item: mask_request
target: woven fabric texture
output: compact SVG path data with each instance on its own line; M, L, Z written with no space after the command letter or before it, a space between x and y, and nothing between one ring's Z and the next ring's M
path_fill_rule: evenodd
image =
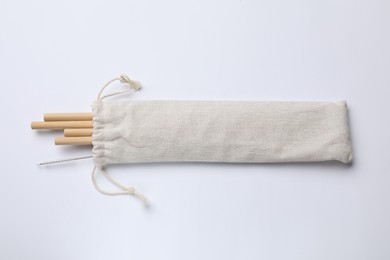
M332 102L269 102L247 101L155 101L134 101L120 102L96 101L93 105L93 157L96 166L101 167L108 164L121 163L184 162L266 163L297 162L311 162L337 160L346 163L350 163L352 159L352 151L349 131L347 105L345 101Z

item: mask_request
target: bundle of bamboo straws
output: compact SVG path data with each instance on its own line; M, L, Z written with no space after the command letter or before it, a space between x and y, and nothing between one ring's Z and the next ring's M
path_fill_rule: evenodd
M55 145L92 145L92 113L44 113L44 121L35 121L31 122L31 129L46 129L63 130L64 133L63 136L55 138Z

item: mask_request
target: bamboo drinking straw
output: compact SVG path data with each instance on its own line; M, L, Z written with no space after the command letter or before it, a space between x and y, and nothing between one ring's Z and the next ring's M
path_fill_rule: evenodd
M92 145L92 137L90 136L88 137L59 137L55 138L55 144L58 145Z
M31 129L49 129L64 130L64 137L55 138L55 145L92 145L92 134L93 130L92 113L45 113L43 117L44 117L44 121L35 121L31 122Z
M34 129L58 129L77 128L93 128L92 121L62 121L42 122L37 122L35 121L31 123L31 128Z
M90 128L89 129L85 128L86 129L80 128L82 129L64 129L64 136L67 137L77 137L88 136L92 136L92 132L94 131Z
M49 121L91 121L92 119L92 113L89 113L86 112L82 113L45 113L44 116L44 121L48 122Z

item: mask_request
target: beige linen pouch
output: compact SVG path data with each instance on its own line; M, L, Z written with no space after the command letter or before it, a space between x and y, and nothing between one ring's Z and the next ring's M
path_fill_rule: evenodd
M105 97L124 93L120 92L97 98L92 107L93 113L93 159L96 167L102 169L106 165L118 163L190 162L258 163L312 162L329 161L335 160L344 163L351 163L352 153L346 101L328 102L273 102L251 101L177 101L169 100L127 101L104 101ZM105 173L102 173L123 190L118 194L128 193L143 196L135 193L134 189L121 186ZM134 87L133 82L127 78L129 85ZM119 193L102 192L113 196ZM94 179L94 185L98 188Z

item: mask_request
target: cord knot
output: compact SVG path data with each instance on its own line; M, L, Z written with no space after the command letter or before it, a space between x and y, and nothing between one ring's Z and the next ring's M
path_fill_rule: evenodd
M126 187L126 189L129 193L134 194L135 194L135 188L131 187Z
M149 206L149 204L147 198L137 191L132 187L128 187L122 184L114 179L108 174L106 172L104 168L95 166L93 169L92 174L92 180L94 187L95 185L96 190L103 194L108 195L114 196L117 195L132 195L138 198L143 202L145 206ZM96 181L96 175L97 169L99 169L103 176L110 182L114 185L118 187L121 191L113 192L107 191L100 188Z
M138 81L130 79L127 75L122 74L120 76L110 80L103 86L98 95L97 100L101 100L100 101L108 97L110 97L124 94L128 92L132 89L133 89L136 91L140 90L141 88L141 83ZM121 91L110 93L106 95L102 96L103 91L112 83L115 81L119 81L122 83L127 84L127 88Z
M120 74L120 82L122 83L126 83L130 85L133 89L137 91L140 90L141 87L141 83L140 82L135 80L131 80L127 75L122 74L121 76Z

